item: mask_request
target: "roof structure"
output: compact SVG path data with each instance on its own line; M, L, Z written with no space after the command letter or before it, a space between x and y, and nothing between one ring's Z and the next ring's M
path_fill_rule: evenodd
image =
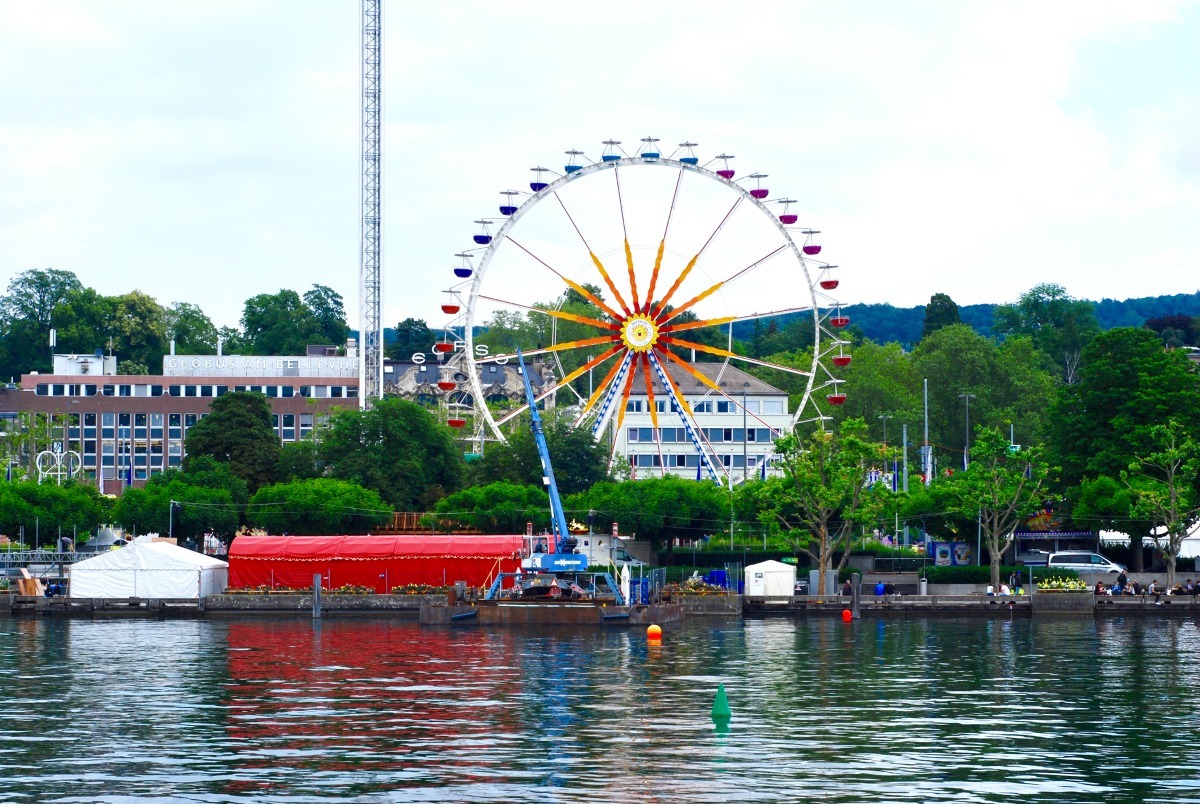
M738 396L744 392L748 395L786 395L785 392L736 367L720 362L692 362L687 365L716 383L731 396ZM712 393L712 389L690 374L681 366L671 361L662 361L663 366L671 379L685 395L701 395ZM646 396L643 372L639 369L635 374L631 390L632 395ZM653 392L657 396L664 394L665 390L656 373L652 371Z

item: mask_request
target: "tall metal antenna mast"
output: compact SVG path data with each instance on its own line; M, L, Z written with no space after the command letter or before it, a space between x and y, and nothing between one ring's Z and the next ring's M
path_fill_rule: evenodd
M362 177L362 215L359 283L360 287L360 407L369 407L383 395L383 354L381 244L381 118L382 114L381 25L382 0L362 0Z

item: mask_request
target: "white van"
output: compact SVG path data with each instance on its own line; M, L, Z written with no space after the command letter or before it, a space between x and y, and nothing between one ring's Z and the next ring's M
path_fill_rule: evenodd
M1047 560L1047 566L1052 569L1069 569L1077 572L1100 573L1121 573L1127 569L1123 566L1097 553L1072 551L1051 553Z

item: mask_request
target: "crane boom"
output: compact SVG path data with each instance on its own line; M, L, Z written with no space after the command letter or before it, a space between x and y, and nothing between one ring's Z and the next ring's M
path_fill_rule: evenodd
M575 539L570 536L555 479L539 411L521 350L517 348L517 355L531 417L531 426L543 471L543 480L550 497L552 520L552 553L532 556L529 560L531 568L558 572L567 571L586 571L588 564L586 555L574 553Z

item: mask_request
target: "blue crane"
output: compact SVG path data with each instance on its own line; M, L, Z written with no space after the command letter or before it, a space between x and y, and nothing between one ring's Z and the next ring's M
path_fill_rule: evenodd
M516 350L525 390L526 398L531 414L531 426L541 462L544 483L549 493L552 517L552 550L544 553L534 553L522 563L524 567L536 571L561 572L585 572L589 566L587 556L575 552L575 539L570 535L554 475L543 427L529 375L520 349Z

